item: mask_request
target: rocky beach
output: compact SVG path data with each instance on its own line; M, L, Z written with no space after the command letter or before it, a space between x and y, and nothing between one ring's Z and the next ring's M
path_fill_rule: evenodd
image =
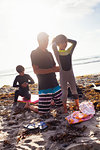
M100 91L93 88L94 84L98 87L99 85L100 87L100 74L92 74L94 75L90 75L80 76L76 77L77 88L79 96L80 102L80 103L84 101L91 101L94 105L95 110L95 114L92 119L79 123L71 125L69 124L65 118L68 115L75 111L74 107L74 103L70 90L69 91L68 99L67 103L68 107L68 112L67 114L57 113L56 110L55 106L52 106L49 114L42 116L39 115L28 109L24 109L24 103L18 103L18 106L16 110L12 109L14 94L15 88L12 87L8 85L4 85L0 90L0 149L3 150L76 150L74 149L81 150L99 150L100 148ZM39 128L29 130L27 129L23 127L31 123L40 123L38 122L42 121L46 123L47 127L43 131ZM35 84L30 86L30 90L32 94L38 94L37 88L37 84Z

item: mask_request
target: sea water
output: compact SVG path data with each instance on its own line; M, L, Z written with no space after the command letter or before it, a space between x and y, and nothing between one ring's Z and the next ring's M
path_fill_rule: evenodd
M100 72L100 56L94 56L90 57L87 57L79 59L73 59L72 63L73 65L73 69L75 77L78 76L86 75L91 74L99 74ZM18 75L18 73L16 73L15 67L14 69L10 69L2 71L0 71L0 87L2 87L4 85L11 85L12 87L13 83L14 79L15 79L16 75ZM32 67L31 66L26 68L25 69L25 73L29 74L34 80L36 84L37 82L37 78L33 71ZM56 73L57 77L58 80L59 78L59 73Z

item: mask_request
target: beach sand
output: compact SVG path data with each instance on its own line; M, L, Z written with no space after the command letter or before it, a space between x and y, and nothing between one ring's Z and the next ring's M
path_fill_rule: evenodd
M56 110L54 106L51 107L51 113L43 116L41 116L37 114L32 111L23 109L23 108L25 104L21 103L18 103L18 110L17 108L15 112L12 108L14 93L15 88L8 86L3 86L0 90L0 149L3 150L76 150L74 149L81 150L99 150L100 148L100 92L93 89L93 87L92 83L94 83L98 86L100 86L100 74L95 74L97 75L89 75L76 77L76 82L78 87L78 91L80 100L80 103L86 100L87 101L91 101L93 102L95 106L96 112L93 118L87 121L72 125L69 125L65 118L68 114L71 114L74 110L74 103L71 96L68 99L68 112L69 113L65 114L60 113L56 114ZM23 126L35 122L39 122L42 121L46 123L48 127L46 129L42 130L38 129L28 130ZM37 94L37 84L33 85L35 86L30 86L30 89L33 94Z

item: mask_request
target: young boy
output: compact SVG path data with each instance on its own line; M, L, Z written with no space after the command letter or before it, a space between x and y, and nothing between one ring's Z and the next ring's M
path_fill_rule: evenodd
M23 66L19 65L16 67L16 71L20 74L18 75L17 75L13 83L13 87L19 87L19 89L15 91L14 104L14 106L16 106L18 97L19 95L25 98L26 100L26 101L30 99L31 98L31 94L29 90L29 85L27 84L34 84L34 80L29 76L31 75L25 74L24 75L25 68ZM27 101L25 107L26 109L29 105L29 104Z
M67 113L67 108L66 103L68 92L68 84L70 85L71 91L73 95L73 97L75 100L76 106L78 110L79 108L79 99L76 87L76 84L73 71L72 66L72 54L75 47L77 43L76 41L69 39L67 39L67 37L61 34L61 35L56 36L53 40L52 45L53 50L60 68L60 81L62 92L62 99L65 113ZM71 42L71 46L66 50L65 50L69 41L70 44ZM58 45L59 51L57 48Z

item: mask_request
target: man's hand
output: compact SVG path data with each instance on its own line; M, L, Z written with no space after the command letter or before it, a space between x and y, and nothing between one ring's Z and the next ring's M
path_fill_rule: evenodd
M21 86L23 87L27 87L28 83L24 82Z
M60 71L59 66L56 66L51 69L56 70L53 72L59 72Z

